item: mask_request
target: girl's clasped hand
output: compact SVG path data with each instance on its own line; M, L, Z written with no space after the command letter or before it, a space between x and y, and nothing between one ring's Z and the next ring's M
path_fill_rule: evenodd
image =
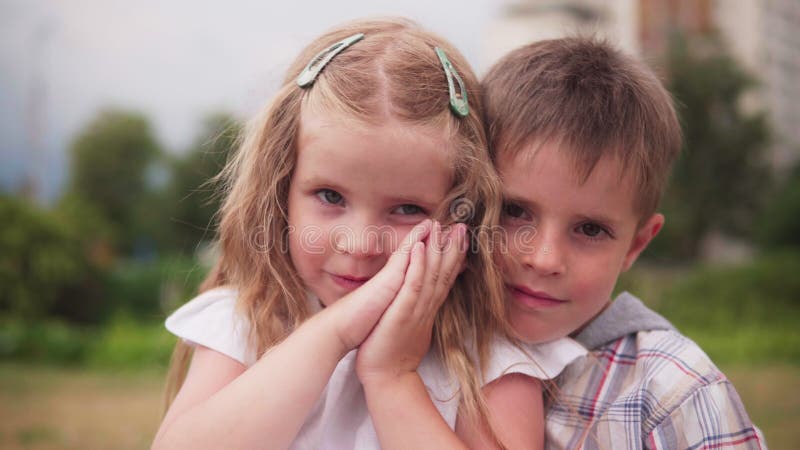
M450 290L462 266L468 245L465 225L457 224L448 230L443 230L439 222L426 221L410 233L410 237L392 257L384 270L390 269L397 275L406 259L408 260L402 285L375 327L360 346L356 361L356 371L361 382L366 386L372 383L389 383L404 374L415 372L430 346L431 336L435 316ZM365 296L375 295L370 283L362 287ZM421 236L427 239L416 241ZM375 286L378 291L383 288Z

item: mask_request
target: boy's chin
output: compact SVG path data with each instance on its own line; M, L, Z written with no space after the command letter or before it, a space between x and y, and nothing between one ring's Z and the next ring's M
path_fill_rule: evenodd
M558 328L554 329L549 327L533 326L529 324L518 324L512 319L511 324L513 337L528 344L540 344L556 340L569 335L569 329L567 328L562 329Z
M566 337L575 337L611 304L610 300L603 304L601 308L587 319L574 322L565 320L558 324L554 324L556 317L550 316L546 316L538 317L531 315L517 313L511 315L510 323L513 336L523 342L530 344L540 344Z

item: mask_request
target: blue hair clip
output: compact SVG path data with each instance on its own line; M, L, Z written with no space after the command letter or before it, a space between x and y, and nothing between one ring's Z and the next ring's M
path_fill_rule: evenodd
M469 108L467 94L463 81L441 48L435 47L435 51L444 69L448 84L450 101L449 102L451 110L459 117L466 117L469 113ZM455 88L454 77L458 84L460 94L455 93Z
M323 68L339 53L353 44L364 38L364 33L358 33L339 41L328 47L317 54L308 64L299 75L296 80L297 85L302 88L312 85Z

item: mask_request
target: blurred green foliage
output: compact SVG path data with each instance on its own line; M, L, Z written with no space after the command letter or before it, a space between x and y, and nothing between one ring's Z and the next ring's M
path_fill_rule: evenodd
M789 251L762 255L750 263L728 266L708 266L698 265L675 272L671 271L662 272L646 268L635 269L622 277L617 289L631 291L668 319L685 334L696 341L717 363L733 363L784 362L794 364L800 363L800 331L796 328L800 320L800 276L800 252Z
M744 95L756 85L755 79L746 74L715 36L688 38L677 33L672 40L667 60L668 74L668 88L675 100L684 135L682 152L675 166L661 206L668 220L667 225L654 241L648 254L660 260L680 260L698 256L702 240L712 230L722 231L730 235L748 237L752 234L755 218L762 208L770 182L770 173L767 169L765 152L769 139L769 131L765 113L747 113L741 104Z
M0 232L0 311L30 319L44 316L58 309L67 292L72 289L77 289L93 271L84 253L74 229L51 212L45 211L20 199L6 196L0 196L0 220L3 224Z
M161 322L144 323L135 321L125 315L118 315L103 326L80 326L57 320L28 321L11 318L0 319L0 360L9 360L70 366L86 366L123 369L127 368L136 369L151 367L166 367L176 339L166 331Z
M157 364L163 367L168 360L175 340L162 326L165 315L196 294L198 285L205 276L206 269L197 265L192 258L172 257L152 263L130 261L116 265L112 270L99 275L100 292L106 301L90 310L92 320L79 322L72 317L54 312L32 316L10 311L0 316L0 359L4 359L72 365L88 365L135 368Z
M763 247L773 249L782 249L789 248L800 249L800 163L794 168L769 197L763 214L759 216L757 224L757 240Z
M80 363L84 361L90 338L89 334L81 326L51 319L34 321L11 317L0 318L0 359L10 359L33 362L42 362L67 365Z
M191 258L177 256L161 258L152 262L122 261L105 275L104 284L108 297L113 298L114 314L122 314L133 319L146 322L162 320L170 312L197 293L197 288L207 273L207 268L200 266Z
M120 315L114 318L108 325L97 330L87 348L84 361L86 365L93 367L127 369L125 368L138 369L149 367L167 367L176 341L175 337L166 331L161 321L146 323L135 321L124 315Z

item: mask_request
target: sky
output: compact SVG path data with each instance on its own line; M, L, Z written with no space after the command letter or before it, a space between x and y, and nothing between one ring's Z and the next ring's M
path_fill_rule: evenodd
M103 108L116 107L143 112L150 121L158 141L170 152L184 152L198 133L203 118L214 111L228 111L243 119L257 111L276 89L289 62L302 47L320 33L342 21L368 16L399 15L409 17L452 41L474 65L479 61L480 41L491 19L499 14L503 1L414 0L260 1L144 0L136 2L117 0L0 0L0 190L13 190L29 175L36 181L41 199L48 201L55 199L66 180L69 141Z

